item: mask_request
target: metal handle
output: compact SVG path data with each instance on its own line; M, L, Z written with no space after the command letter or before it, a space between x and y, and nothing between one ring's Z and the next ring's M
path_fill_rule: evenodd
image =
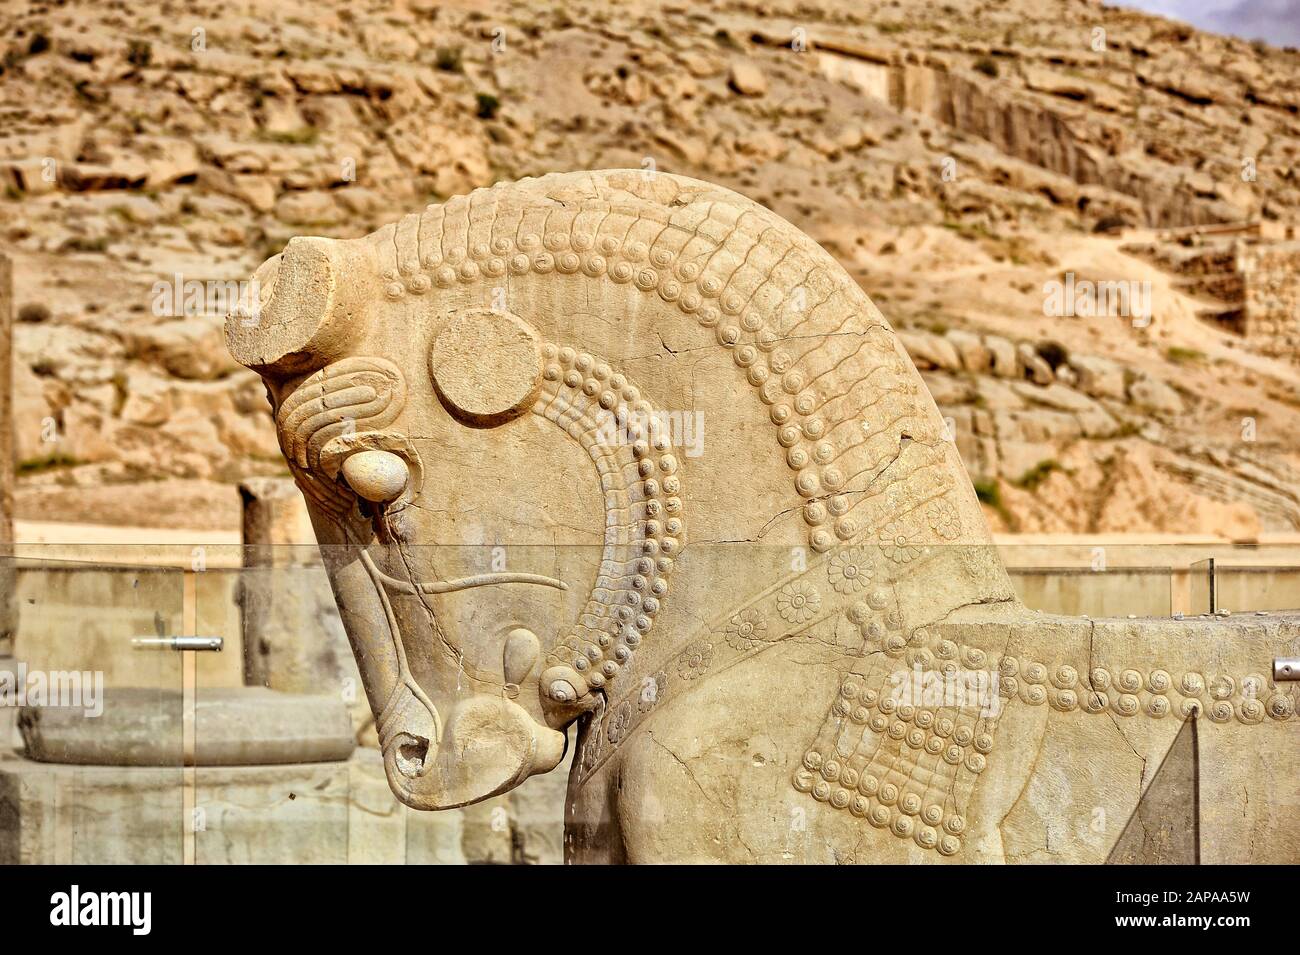
M1293 681L1300 681L1300 657L1281 657L1275 659L1273 665L1274 682Z
M199 651L220 652L224 645L224 638L219 636L214 637L200 636L161 636L159 637L132 637L132 644L134 649L168 649L176 651Z

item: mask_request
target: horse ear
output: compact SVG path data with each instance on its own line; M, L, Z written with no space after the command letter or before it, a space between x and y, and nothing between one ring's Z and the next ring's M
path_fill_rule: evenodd
M341 353L344 328L332 323L339 270L335 242L327 238L292 238L283 252L266 261L257 271L243 301L227 316L225 330L227 347L238 362L264 375L281 377L311 371L322 366Z
M542 378L541 342L539 334L531 325L513 314L482 309L476 309L450 319L438 334L430 350L429 361L430 373L440 399L449 412L466 423L484 427L495 426L521 414L531 406L539 391Z

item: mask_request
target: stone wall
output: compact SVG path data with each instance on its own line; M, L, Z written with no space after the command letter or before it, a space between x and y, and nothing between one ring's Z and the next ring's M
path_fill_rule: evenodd
M1243 246L1238 257L1238 270L1244 279L1244 301L1246 336L1268 354L1293 358L1300 354L1300 241Z
M1125 110L1124 93L1107 84L1025 62L1017 79L997 75L983 76L938 57L835 40L819 44L818 66L825 77L850 85L897 110L919 114L953 129L989 142L1005 155L1064 177L1081 187L1099 187L1114 193L1106 201L1124 210L1133 225L1171 226L1234 221L1244 214L1214 182L1159 159L1160 149L1138 158L1132 146L1134 135L1115 114Z

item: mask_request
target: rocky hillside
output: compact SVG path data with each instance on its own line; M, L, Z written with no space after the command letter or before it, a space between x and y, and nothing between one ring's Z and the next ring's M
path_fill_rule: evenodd
M557 170L627 166L708 178L747 194L801 226L841 260L901 332L947 418L994 528L1027 531L1173 531L1245 536L1300 529L1300 401L1295 349L1263 347L1157 253L1175 228L1252 222L1251 242L1271 241L1300 219L1300 54L1202 33L1169 21L1090 2L782 2L347 3L252 0L226 3L7 3L0 17L0 249L14 257L19 311L15 334L20 517L235 527L232 481L282 470L260 382L224 355L219 301L186 295L184 283L240 280L295 233L357 236L422 205L496 181ZM1122 283L1133 295L1098 311L1077 306L1079 282ZM1063 310L1050 303L1054 281L1074 295Z

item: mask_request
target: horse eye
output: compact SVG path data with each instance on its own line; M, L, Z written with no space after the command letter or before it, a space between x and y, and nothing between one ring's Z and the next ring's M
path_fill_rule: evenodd
M406 461L399 455L384 450L364 450L349 456L342 465L342 474L347 484L361 497L372 502L383 503L395 500L406 488L410 474Z

